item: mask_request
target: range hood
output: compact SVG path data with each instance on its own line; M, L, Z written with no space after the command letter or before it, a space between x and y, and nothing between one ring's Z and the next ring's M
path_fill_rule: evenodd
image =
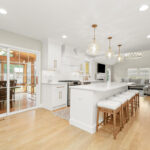
M70 47L72 46L62 45L62 57L66 57L70 56L77 57L78 55L77 49Z

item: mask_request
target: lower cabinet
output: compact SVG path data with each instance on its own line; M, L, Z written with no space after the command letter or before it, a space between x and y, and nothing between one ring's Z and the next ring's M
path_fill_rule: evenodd
M67 106L67 84L43 84L42 87L42 103L43 107L44 107L50 110L54 110L62 107Z

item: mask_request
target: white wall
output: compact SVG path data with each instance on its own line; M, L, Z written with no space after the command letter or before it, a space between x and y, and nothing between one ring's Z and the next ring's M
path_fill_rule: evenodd
M0 44L5 44L14 46L28 49L36 50L41 51L42 49L42 43L38 40L33 39L25 36L14 33L8 31L2 30L0 28Z
M116 64L112 67L112 77L113 81L121 81L122 78L127 78L128 74L127 73L128 68L150 68L150 51L144 51L143 53L143 57L139 59L134 59L126 61L121 62Z

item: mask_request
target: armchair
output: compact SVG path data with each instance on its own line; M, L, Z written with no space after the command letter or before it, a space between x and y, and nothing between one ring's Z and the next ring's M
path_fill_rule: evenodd
M150 85L146 85L143 89L144 91L144 95L150 95Z

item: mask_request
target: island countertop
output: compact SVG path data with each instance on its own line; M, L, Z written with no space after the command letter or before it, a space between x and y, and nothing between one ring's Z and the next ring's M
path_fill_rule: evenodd
M74 89L88 90L92 91L103 92L116 89L123 87L125 87L129 85L126 83L113 82L109 84L107 83L94 83L87 85L72 86L69 88Z

